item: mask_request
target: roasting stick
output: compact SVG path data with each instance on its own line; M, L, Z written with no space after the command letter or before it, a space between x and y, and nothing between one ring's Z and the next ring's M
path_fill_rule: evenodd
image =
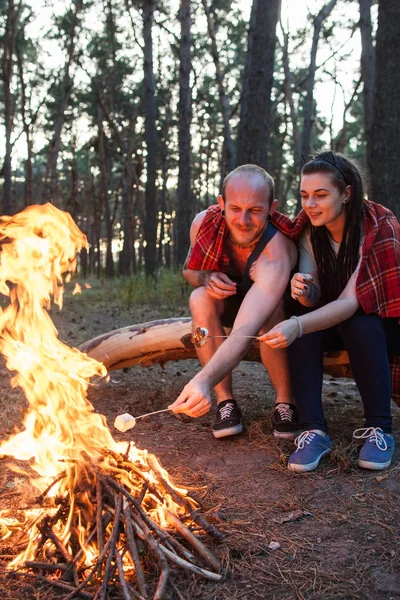
M197 327L194 332L192 336L192 341L195 347L199 348L205 345L208 338L226 338L231 336L225 335L210 335L208 329L205 327ZM252 335L241 335L236 333L232 335L235 337L254 339L258 339L258 336Z

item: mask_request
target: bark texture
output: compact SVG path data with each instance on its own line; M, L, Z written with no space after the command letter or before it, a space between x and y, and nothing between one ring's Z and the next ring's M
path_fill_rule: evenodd
M268 140L270 132L271 92L273 82L276 39L276 28L280 11L280 0L253 0L248 39L248 47L242 92L242 97L239 130L238 135L236 165L254 163L266 169L268 168Z
M380 0L379 7L376 47L375 77L371 161L370 167L371 193L372 200L386 206L392 210L400 218L400 203L399 199L400 179L399 159L400 153L400 63L400 2L396 0Z
M179 103L178 107L179 121L179 161L178 194L175 263L182 265L185 259L189 245L189 234L192 211L191 172L191 137L190 130L192 115L192 97L190 85L191 59L191 23L190 0L181 0L180 9L181 34L180 41L180 64L179 87Z

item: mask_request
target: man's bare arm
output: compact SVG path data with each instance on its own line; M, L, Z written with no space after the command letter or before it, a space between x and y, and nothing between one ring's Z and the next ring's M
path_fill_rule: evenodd
M295 259L295 252L293 242L283 237L271 240L268 253L262 254L257 262L254 278L254 283L246 295L238 312L231 334L196 377L205 380L209 386L213 387L234 369L247 352L252 343L249 339L237 336L256 336L264 324L275 310L281 300L289 280L291 269Z
M240 361L246 353L252 342L238 335L256 335L280 302L289 279L290 273L296 261L297 251L293 243L281 234L277 234L269 244L267 248L258 260L254 272L254 284L246 295L236 318L232 332L201 371L188 383L176 401L169 407L176 412L184 412L194 417L200 416L208 411L211 405L211 389L229 373Z

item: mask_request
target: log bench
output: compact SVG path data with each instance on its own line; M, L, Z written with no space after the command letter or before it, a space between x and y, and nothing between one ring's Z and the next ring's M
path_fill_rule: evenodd
M110 331L83 343L79 349L105 365L108 371L126 368L138 365L146 367L156 364L164 365L166 362L196 358L196 351L191 338L191 318L168 318L133 325ZM335 377L352 377L348 356L345 351L324 354L324 372ZM260 361L259 342L255 341L244 360Z

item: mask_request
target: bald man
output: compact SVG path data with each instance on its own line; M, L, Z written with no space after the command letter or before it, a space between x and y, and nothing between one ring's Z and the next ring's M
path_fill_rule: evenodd
M247 352L253 340L241 336L256 336L268 331L284 317L282 297L297 259L297 251L294 243L277 230L269 221L269 216L276 207L273 178L263 169L255 165L242 165L226 176L218 203L197 215L193 221L190 232L191 246L183 270L184 277L195 288L190 297L190 307L194 331L199 326L207 327L210 336L204 346L196 350L203 368L186 386L178 398L170 407L175 412L181 412L194 417L200 417L211 409L211 391L213 387L217 400L217 414L213 429L214 438L222 438L242 432L242 414L233 394L231 372ZM274 434L277 438L294 439L300 432L297 411L292 399L286 351L272 350L265 344L260 344L261 359L268 372L276 393L276 404L272 419ZM224 327L233 327L228 339L210 337L225 335Z

